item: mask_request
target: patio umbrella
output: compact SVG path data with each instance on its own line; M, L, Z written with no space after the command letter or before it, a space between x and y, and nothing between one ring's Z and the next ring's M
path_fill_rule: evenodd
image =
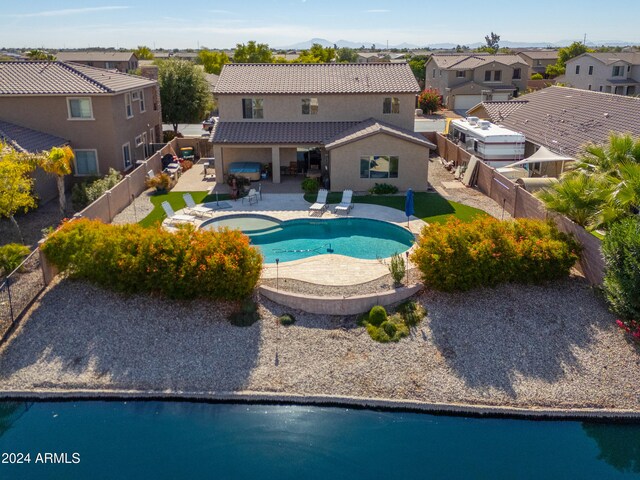
M405 213L407 217L408 226L409 228L409 220L410 216L414 214L414 196L413 191L410 187L407 191L406 195L405 208Z

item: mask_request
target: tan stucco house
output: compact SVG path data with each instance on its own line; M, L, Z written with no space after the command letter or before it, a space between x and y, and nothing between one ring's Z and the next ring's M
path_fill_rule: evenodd
M67 64L59 62L0 62L0 120L5 122L66 140L75 152L74 175L79 176L93 176L107 173L110 167L123 172L134 168L136 160L145 158L145 150L149 144L161 140L162 128L159 92L157 82L145 78L78 64Z
M414 131L415 98L419 88L408 64L229 64L224 66L215 89L220 116L212 131L210 139L214 148L216 174L225 176L235 171L234 165L249 163L260 166L271 173L273 183L280 183L282 175L301 172L321 178L323 185L333 190L352 189L358 191L369 190L376 182L395 185L400 189L426 190L429 150L436 146Z
M567 61L564 82L569 86L582 89L622 95L635 96L640 92L640 52L613 52L593 53L589 52Z
M67 63L72 62L105 69L114 70L125 73L137 69L139 65L138 59L135 53L131 51L64 51L56 53L56 60Z

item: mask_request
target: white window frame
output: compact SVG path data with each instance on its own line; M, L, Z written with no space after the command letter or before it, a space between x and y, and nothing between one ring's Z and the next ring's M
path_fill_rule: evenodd
M133 118L134 114L133 113L133 109L131 97L131 93L127 92L124 96L125 106L125 110L126 118L128 119Z
M139 135L134 138L135 143L136 147L138 147L142 145L143 143L143 139L142 135Z
M150 128L149 131L149 136L150 142L148 143L156 143L155 140L155 130L152 128Z
M92 101L91 97L67 97L68 116L68 120L75 121L88 121L95 120L92 105ZM71 100L88 100L89 102L90 113L90 117L72 117L71 112Z
M136 90L131 92L132 96L131 94L132 101L138 101L140 99L139 96L139 91Z
M146 110L146 103L144 97L144 90L140 89L142 90L139 90L140 111L140 113L144 113Z
M465 78L466 74L466 71L462 70L463 71L458 70L457 72L456 70L456 78Z
M131 147L130 142L126 142L126 143L122 145L123 163L124 169L122 170L128 170L133 167L133 160ZM129 156L129 165L127 165L127 164L125 156L125 147L127 148Z
M76 161L76 155L74 155L74 176L83 177L90 177L98 175L100 171L99 166L99 162L98 153L97 149L73 149L74 153L89 151L95 152L96 166L96 173L85 173L79 174Z

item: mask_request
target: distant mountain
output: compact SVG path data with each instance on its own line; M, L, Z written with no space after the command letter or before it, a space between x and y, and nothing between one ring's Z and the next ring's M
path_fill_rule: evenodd
M362 47L369 48L374 45L379 49L386 49L387 47L386 42L354 42L342 39L335 42L332 42L326 39L320 38L313 38L309 40L286 46L276 47L277 49L288 50L297 50L308 49L315 43L322 45L324 47L333 47L334 43L338 48L347 48L358 49ZM412 49L419 48L419 46L405 42L399 45L389 45L389 49Z

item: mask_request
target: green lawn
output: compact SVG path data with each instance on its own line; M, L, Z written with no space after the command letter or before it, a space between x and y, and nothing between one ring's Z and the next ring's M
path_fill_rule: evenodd
M168 201L169 203L175 211L182 209L186 206L183 197L184 192L176 192L172 191L164 194L155 195L151 196L151 201L155 207L153 211L146 217L139 222L139 224L146 227L153 226L163 221L166 217L165 213L161 205L162 201ZM216 201L216 195L214 194L207 195L207 192L200 191L202 192L190 192L196 204ZM227 194L221 194L217 196L219 200L226 200L231 197Z
M478 216L487 215L484 211L458 203L449 201L436 193L418 192L414 194L414 204L415 216L428 223L446 223L450 217L455 217L466 222L472 220ZM404 211L405 207L405 196L385 195L366 195L362 196L353 196L353 202L385 206ZM339 203L342 197L342 192L333 192L328 195L328 203L333 204ZM311 203L315 201L317 194L305 194L305 200Z

